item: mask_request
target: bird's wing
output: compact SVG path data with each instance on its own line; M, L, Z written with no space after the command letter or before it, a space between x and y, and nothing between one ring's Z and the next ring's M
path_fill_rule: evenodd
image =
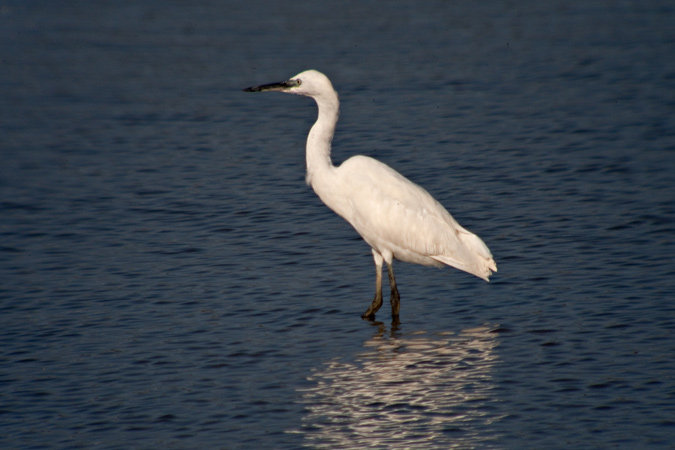
M443 206L426 191L383 163L368 157L359 156L348 159L339 169L345 178L351 210L351 217L345 217L371 246L377 249L388 249L400 260L429 265L447 264L486 279L486 268L493 266L492 256L482 240L459 225Z
M421 187L413 183L386 165L374 159L360 156L351 158L343 164L349 187L349 198L353 211L353 216L350 221L366 240L385 241L397 246L426 255L443 254L445 250L452 250L458 243L455 230L461 228L437 201Z

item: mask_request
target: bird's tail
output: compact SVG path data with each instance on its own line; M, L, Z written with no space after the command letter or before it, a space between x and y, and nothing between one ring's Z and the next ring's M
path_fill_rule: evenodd
M489 282L489 278L493 272L497 272L497 266L490 251L483 241L477 235L463 229L458 231L458 236L463 245L456 254L448 255L436 255L431 257L440 262L472 274Z

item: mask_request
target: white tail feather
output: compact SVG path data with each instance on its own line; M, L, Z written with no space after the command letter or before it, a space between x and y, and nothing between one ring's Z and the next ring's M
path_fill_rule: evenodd
M472 274L489 282L489 278L493 272L497 272L497 266L489 250L482 240L474 234L466 230L462 229L458 234L460 241L464 244L462 251L455 255L434 255L430 257L435 260Z

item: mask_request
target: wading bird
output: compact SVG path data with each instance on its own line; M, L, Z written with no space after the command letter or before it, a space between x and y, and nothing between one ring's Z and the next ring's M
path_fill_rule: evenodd
M382 264L386 261L390 283L392 316L397 321L400 309L400 298L392 267L393 259L429 266L441 267L448 265L472 274L487 281L497 268L490 251L479 237L460 226L445 208L424 189L410 181L388 166L372 158L359 155L350 158L337 167L331 162L331 144L339 114L338 96L329 79L317 70L307 70L283 82L245 88L245 92L279 91L313 98L318 106L318 118L309 132L306 148L307 182L326 205L352 225L372 249L376 270L376 293L371 305L361 317L372 321L382 305Z

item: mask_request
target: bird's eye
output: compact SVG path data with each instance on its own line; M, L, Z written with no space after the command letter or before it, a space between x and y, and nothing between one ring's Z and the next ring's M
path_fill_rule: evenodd
M299 86L303 83L302 82L301 79L296 79L296 85Z

